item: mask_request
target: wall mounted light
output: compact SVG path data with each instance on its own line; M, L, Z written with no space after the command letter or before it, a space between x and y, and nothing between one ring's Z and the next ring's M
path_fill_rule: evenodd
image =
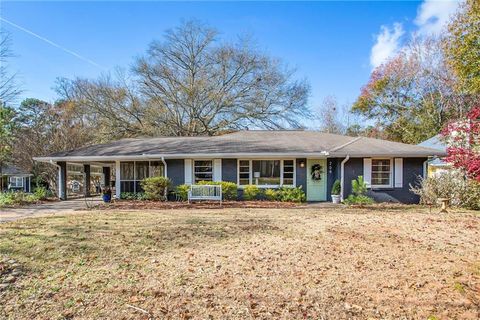
M304 161L300 161L300 167L303 168L305 167L305 162Z

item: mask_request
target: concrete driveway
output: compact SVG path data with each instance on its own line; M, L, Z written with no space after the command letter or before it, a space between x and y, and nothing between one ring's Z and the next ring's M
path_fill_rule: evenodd
M73 199L65 201L49 202L41 204L29 206L18 208L0 208L0 223L25 218L38 216L52 214L67 213L75 211L88 209L88 207L93 206L98 204L102 201L100 197L96 198L90 198L86 200L83 198L77 199Z

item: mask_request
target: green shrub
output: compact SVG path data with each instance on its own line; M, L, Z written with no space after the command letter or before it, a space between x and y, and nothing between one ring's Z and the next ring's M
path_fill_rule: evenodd
M141 183L143 190L144 188L145 197L150 200L166 200L167 191L171 183L170 179L164 177L159 176L153 177L145 178Z
M366 205L373 204L374 202L374 200L372 198L365 195L354 195L350 194L344 201L345 204L352 205Z
M357 180L352 180L352 193L354 194L349 195L344 201L346 204L353 205L357 204L362 205L373 204L374 200L366 195L367 193L367 186L363 178L363 176L358 176Z
M278 190L272 189L266 189L264 193L265 198L270 201L277 201L279 198L279 194Z
M49 194L49 190L42 186L39 186L41 187L37 187L34 191L34 194L37 198L39 200L44 200L48 198Z
M13 192L3 192L5 193L0 192L0 204L1 206L5 206L14 205L15 203L15 196Z
M178 197L179 197L181 201L187 201L188 199L188 193L190 189L190 185L184 184L180 185L179 184L176 188L176 193Z
M341 191L341 185L340 180L337 179L334 183L332 187L331 194L332 195L340 195Z
M243 198L246 200L256 200L260 193L260 189L255 185L248 185L244 187L243 192Z
M278 190L279 195L278 197L280 201L285 202L304 202L306 201L306 197L305 193L302 189L302 187L283 187Z
M15 191L17 192L9 191L11 192L0 193L0 206L8 206L22 204L34 203L38 201L40 199L34 194L27 194L22 191Z
M238 196L238 189L237 184L233 182L223 181L220 182L216 181L201 181L196 184L201 185L221 185L222 187L222 198L225 200L236 200Z

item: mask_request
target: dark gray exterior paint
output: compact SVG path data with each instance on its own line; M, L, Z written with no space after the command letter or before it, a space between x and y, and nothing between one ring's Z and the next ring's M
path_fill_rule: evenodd
M307 185L306 174L307 170L306 165L306 159L302 158L298 159L296 159L296 185L297 187L302 186L302 188L306 195L307 191ZM304 167L303 168L299 165L302 161L304 163Z
M225 181L237 183L237 159L222 159L222 181Z
M326 167L327 173L327 201L331 201L331 191L335 180L340 179L340 164L342 160L342 159L333 158L329 158L328 160L327 158L327 169Z
M167 167L167 174L168 178L172 181L172 186L177 186L185 183L185 178L184 159L166 159Z
M393 201L404 203L419 203L419 197L410 191L410 184L413 185L418 184L418 177L423 175L423 162L428 158L403 158L403 188L373 189L369 190L368 194L378 202ZM345 182L344 190L345 188L344 196L346 197L352 192L351 181L357 178L358 176L363 175L363 158L351 158L345 165ZM341 159L337 159L337 166L340 167Z
M67 200L67 166L66 162L61 161L56 163L59 166L60 170L60 175L61 179L60 184L62 184L58 187L60 187L59 198L62 200Z

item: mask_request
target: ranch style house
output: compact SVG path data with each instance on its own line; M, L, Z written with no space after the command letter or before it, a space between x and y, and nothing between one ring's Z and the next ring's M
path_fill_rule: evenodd
M170 178L173 185L194 184L199 181L229 181L238 184L240 199L244 185L256 185L261 188L278 188L282 186L301 186L306 193L307 201L331 201L330 191L335 180L341 180L341 198L345 198L352 192L351 181L362 175L372 197L377 201L389 201L405 203L416 203L420 199L410 191L410 186L418 183L419 177L426 175L428 158L445 156L445 151L421 146L363 137L353 137L312 131L292 130L246 130L215 136L138 138L124 139L103 144L98 144L33 159L57 165L59 174L59 196L63 200L82 189L83 194L88 195L95 192L94 180L104 186L111 186L118 198L122 192L142 192L141 180L147 177L160 175Z

